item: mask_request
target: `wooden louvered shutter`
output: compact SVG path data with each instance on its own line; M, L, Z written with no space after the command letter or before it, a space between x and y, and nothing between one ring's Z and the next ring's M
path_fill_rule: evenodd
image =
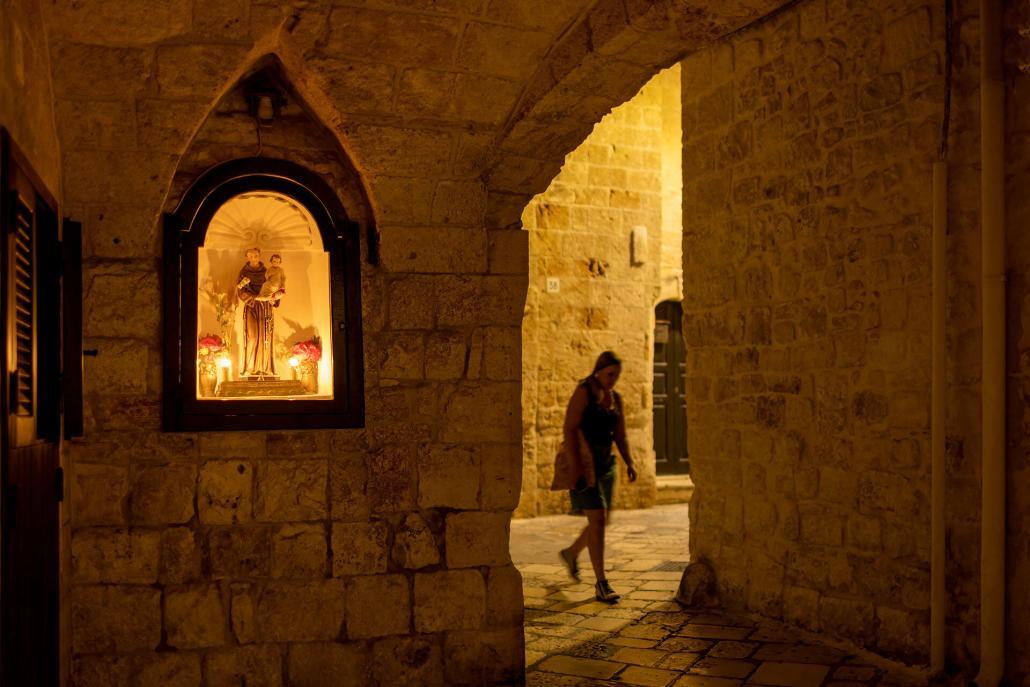
M8 332L7 352L8 370L8 413L11 418L12 446L26 445L36 440L37 388L36 322L37 308L36 267L37 217L34 194L27 192L18 179L10 179L14 186L8 190L7 209L10 214L6 239L7 255L6 273Z
M5 373L6 393L5 400L10 447L26 446L36 441L59 441L61 424L61 246L58 239L58 220L54 202L28 163L5 136L4 140L3 185L3 308L6 337Z
M14 342L14 356L11 377L12 412L19 417L32 417L35 413L35 218L31 207L25 202L17 191L12 191L12 206L13 216L11 225L10 248L11 263L10 276Z

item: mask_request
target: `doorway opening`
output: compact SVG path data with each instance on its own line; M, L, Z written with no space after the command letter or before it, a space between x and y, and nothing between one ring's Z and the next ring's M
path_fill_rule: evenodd
M659 483L668 478L656 469L658 456L677 473L672 478L685 479L686 466L682 313L682 159L679 66L657 73L632 99L611 111L567 158L560 174L527 206L522 219L529 236L530 271L526 313L523 323L523 484L517 517L511 529L511 555L523 578L527 669L532 674L578 670L578 659L603 661L607 669L631 682L641 677L635 657L646 655L654 676L671 676L688 666L676 639L658 648L662 638L674 632L649 624L651 613L665 614L671 623L687 621L672 599L688 559L688 491L659 506ZM605 570L613 588L623 597L616 607L595 600L594 575L585 550L579 556L580 581L571 581L557 554L581 532L586 519L569 517L569 493L550 491L555 453L562 439L565 409L578 381L588 376L598 355L605 350L615 351L624 361L616 390L621 396L629 448L639 476L631 485L621 459L612 502L614 511L606 531ZM681 441L671 449L665 414L678 412Z
M624 361L617 390L623 398L628 442L640 478L631 485L623 472L613 501L616 508L648 508L657 503L652 399L655 303L682 297L682 155L680 109L680 78L678 64L654 76L635 96L606 115L581 145L567 156L563 168L545 192L533 198L521 217L529 238L529 285L523 329L523 470L522 491L516 517L530 517L569 512L568 494L550 491L554 457L561 441L565 408L578 382L588 376L599 353L611 349Z
M685 395L686 359L682 328L682 305L677 301L666 301L659 304L655 312L654 350L653 426L657 476L688 475L690 470L687 437L688 428Z

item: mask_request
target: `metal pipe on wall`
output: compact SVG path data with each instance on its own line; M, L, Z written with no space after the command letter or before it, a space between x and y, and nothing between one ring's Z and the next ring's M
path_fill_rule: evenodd
M943 160L933 164L932 315L932 353L931 446L932 452L931 489L931 671L935 674L943 673L945 657L945 616L946 612L945 581L945 455L946 321L947 288L946 283L947 189L947 164Z
M1005 128L1002 41L1003 0L980 0L981 51L981 222L982 336L982 472L980 652L980 671L975 683L981 687L997 687L1005 675L1005 551L1006 537L1005 468L1005 186L1004 132Z

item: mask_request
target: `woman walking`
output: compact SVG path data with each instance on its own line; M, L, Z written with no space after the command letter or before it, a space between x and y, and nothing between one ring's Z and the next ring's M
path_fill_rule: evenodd
M582 431L592 456L576 456L578 465L585 465L587 460L593 460L594 484L589 484L586 477L581 477L570 493L573 510L585 512L587 525L572 545L559 553L573 579L579 580L578 555L584 548L588 549L596 579L595 592L597 600L615 602L620 597L610 586L604 570L604 538L608 512L611 506L615 474L615 460L612 450L613 441L627 466L629 482L636 481L637 475L627 442L621 397L613 390L621 372L621 361L612 351L605 351L598 358L591 375L578 385L568 405L564 425L565 447L578 452L581 444L577 434Z

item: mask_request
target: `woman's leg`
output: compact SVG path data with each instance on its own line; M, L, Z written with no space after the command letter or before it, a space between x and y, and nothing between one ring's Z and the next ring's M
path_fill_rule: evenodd
M584 532L591 562L595 573L596 580L601 581L606 579L604 568L604 555L605 523L606 511L602 509L591 509L585 511L588 520L588 524Z
M605 579L604 566L604 534L607 510L602 509L586 509L585 513L587 518L587 524L572 545L567 550L573 559L579 555L584 548L588 549L595 576L598 581Z
M574 557L578 556L587 546L588 542L588 534L590 529L589 522L583 529L571 546L566 549Z

